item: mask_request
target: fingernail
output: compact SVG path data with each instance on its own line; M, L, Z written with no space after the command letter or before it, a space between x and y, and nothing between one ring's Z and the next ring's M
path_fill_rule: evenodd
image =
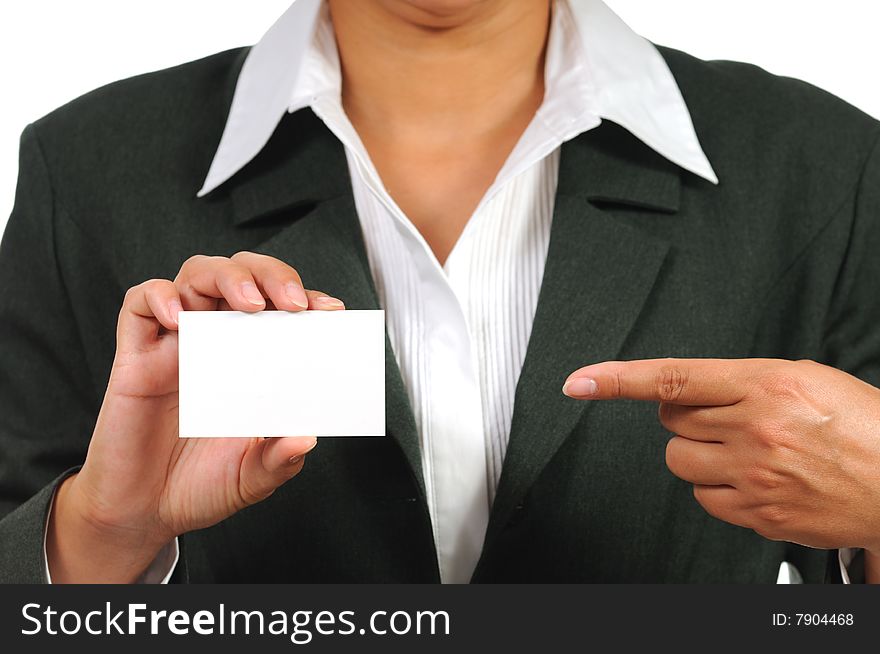
M242 293L246 300L252 304L257 306L261 306L265 303L263 297L253 282L244 282L241 287Z
M289 283L286 287L286 293L291 302L299 307L304 309L308 308L308 298L302 286L295 283Z
M315 299L316 303L323 307L332 308L344 308L344 303L339 299L328 296L320 296Z
M311 440L312 440L311 444L305 451L300 454L292 456L288 461L289 465L294 465L303 459L305 455L312 451L317 445L317 438L312 437Z
M179 314L183 309L181 303L177 300L173 300L169 302L169 311L174 324L179 326Z
M569 396L576 397L588 397L596 394L598 390L597 384L594 379L584 378L576 378L566 382L563 388L563 393Z

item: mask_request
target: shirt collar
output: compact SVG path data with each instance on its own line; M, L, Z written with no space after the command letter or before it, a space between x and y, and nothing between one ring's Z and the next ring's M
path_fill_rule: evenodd
M603 119L616 122L671 162L713 183L719 182L700 144L689 112L676 81L659 51L625 24L600 0L558 0L547 55L546 99L537 116L564 141ZM204 196L235 175L265 147L285 113L308 106L319 92L333 91L332 84L339 84L338 73L328 88L326 73L321 80L315 80L309 58L329 49L319 44L332 36L332 28L322 7L323 0L296 0L250 51L240 73L226 125L199 197Z

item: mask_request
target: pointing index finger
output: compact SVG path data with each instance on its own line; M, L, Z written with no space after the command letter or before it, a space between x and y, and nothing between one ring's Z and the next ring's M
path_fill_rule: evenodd
M565 394L577 399L631 399L697 406L722 406L735 404L744 399L750 361L731 359L679 359L668 358L627 361L612 361L595 364L579 369L570 375L562 389Z

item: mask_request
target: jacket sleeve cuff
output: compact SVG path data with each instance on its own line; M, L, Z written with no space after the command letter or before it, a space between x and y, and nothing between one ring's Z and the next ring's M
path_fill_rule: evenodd
M47 583L44 543L45 539L45 528L55 491L62 481L72 474L78 471L78 467L66 471L23 504L0 520L0 583L9 584L38 584Z
M864 583L864 551L860 549L846 548L841 548L838 552L838 561L842 582L843 584Z
M147 569L134 583L138 584L168 584L177 566L180 552L178 540L176 537L172 542L168 543L159 553ZM42 555L44 579L45 583L52 584L51 572L49 568L46 545L46 538L48 530L48 521L54 501L57 483L51 494L43 527L43 551Z

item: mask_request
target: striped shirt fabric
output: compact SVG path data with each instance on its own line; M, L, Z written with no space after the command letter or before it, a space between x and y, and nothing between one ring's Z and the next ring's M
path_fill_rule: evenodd
M528 344L547 252L556 185L559 156L558 148L506 183L471 218L442 269L427 244L403 222L406 218L361 175L359 165L352 165L354 197L380 302L386 311L388 336L399 364L420 433L423 472L439 552L460 552L458 559L439 557L442 580L467 582L480 550L490 507L502 467L513 411L513 396ZM469 557L462 557L462 547L467 547Z

